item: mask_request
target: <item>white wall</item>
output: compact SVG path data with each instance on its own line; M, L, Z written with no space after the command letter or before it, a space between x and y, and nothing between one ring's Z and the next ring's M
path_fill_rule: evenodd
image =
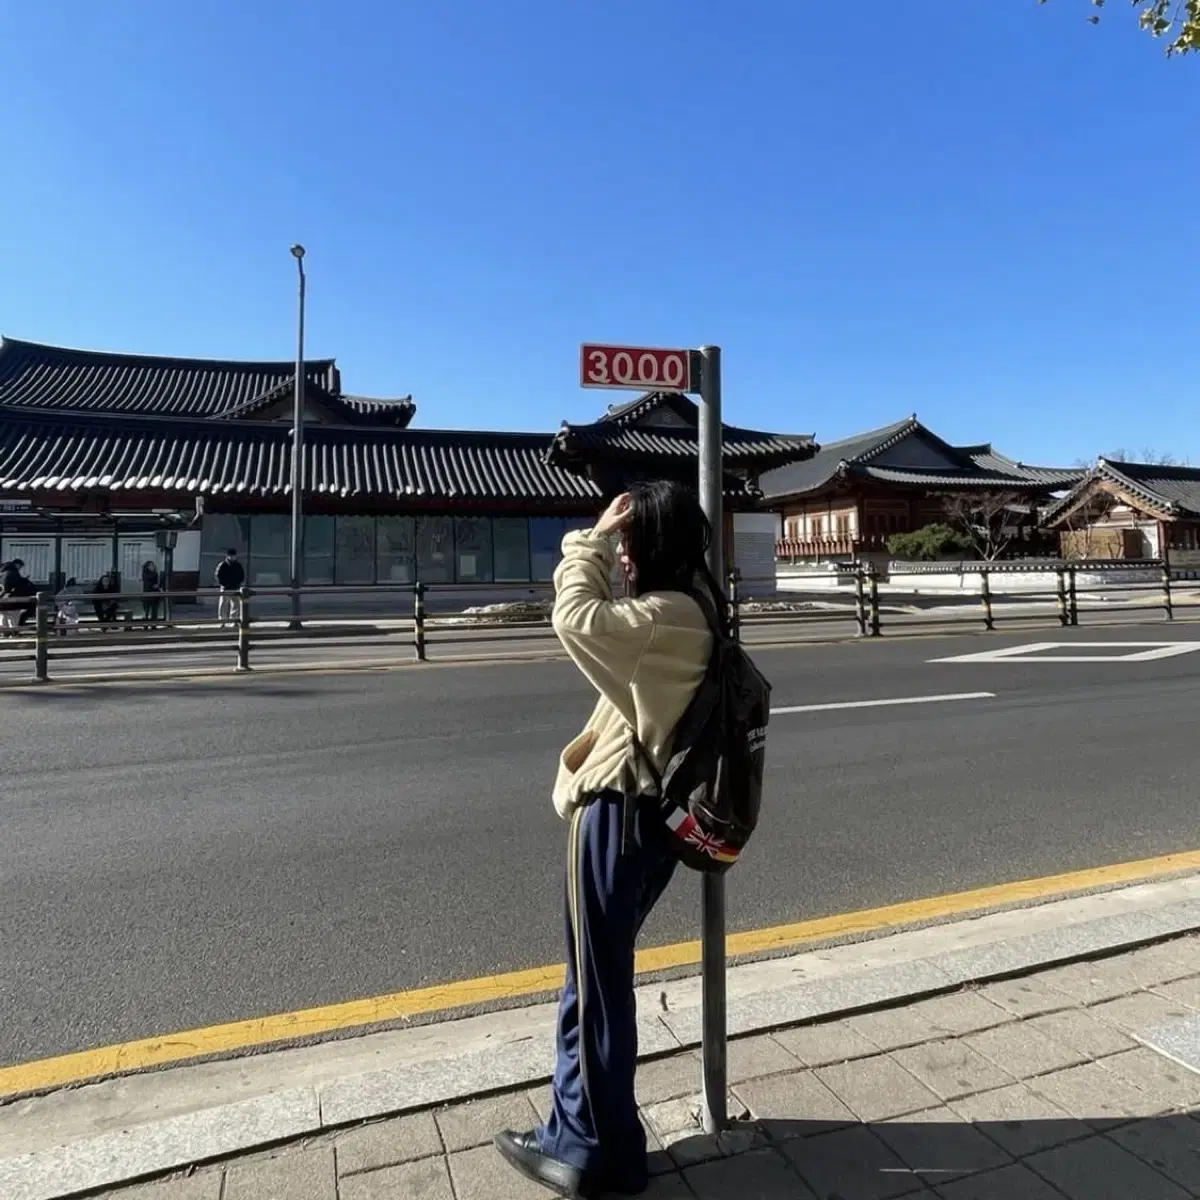
M893 565L880 590L885 593L919 594L953 596L978 596L981 591L980 571L927 573L906 571ZM853 586L851 576L840 576L830 567L814 566L794 567L784 564L779 567L779 588L783 591L851 591ZM1056 571L1031 571L1007 572L997 569L989 575L990 590L993 595L1056 592L1058 577ZM1119 588L1158 581L1159 571L1150 569L1085 572L1077 572L1077 586L1082 589Z

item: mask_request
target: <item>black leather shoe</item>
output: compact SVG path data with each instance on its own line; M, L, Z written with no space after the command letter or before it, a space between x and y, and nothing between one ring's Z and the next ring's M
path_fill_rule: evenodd
M592 1200L603 1195L637 1196L647 1189L648 1181L645 1177L634 1180L617 1180L596 1172L582 1170L552 1157L541 1150L536 1132L503 1131L495 1136L494 1144L504 1159L524 1176L572 1200Z
M501 1156L522 1175L572 1200L582 1200L597 1194L597 1190L589 1190L586 1173L578 1168L547 1155L541 1149L535 1131L517 1132L507 1130L495 1135L494 1143Z

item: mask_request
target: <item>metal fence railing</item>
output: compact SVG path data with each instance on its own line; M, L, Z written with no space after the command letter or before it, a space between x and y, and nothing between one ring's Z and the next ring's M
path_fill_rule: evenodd
M979 619L990 632L1000 620L1030 621L1030 614L1019 609L1040 603L1050 606L1062 628L1080 625L1080 598L1104 597L1103 612L1145 612L1148 608L1161 607L1167 620L1174 619L1173 576L1166 563L1155 560L1119 565L1107 560L1100 562L1053 562L1039 561L942 565L929 564L943 569L928 574L957 574L978 577ZM880 575L873 565L855 568L856 605L861 608L864 588L867 596L866 619L858 621L862 635L879 636L883 627L879 598ZM1007 576L1030 576L1035 574L1052 576L1053 585L1043 588L1021 588L998 600L992 581ZM947 616L934 612L925 617L904 616L904 628L922 625L945 625ZM1114 599L1114 589L1125 594ZM1103 583L1091 578L1100 575Z
M0 597L0 650L31 653L36 681L49 680L53 660L68 653L108 654L121 647L184 656L199 650L229 649L231 665L242 671L251 670L257 650L299 639L370 639L409 647L414 661L426 661L430 647L546 639L552 634L548 602L526 600L495 605L493 611L437 612L438 593L462 593L461 585L418 584L298 588L304 606L321 597L321 611L305 611L299 622L290 617L291 588L245 588L224 594L214 589L190 590L187 597L216 604L212 614L171 607L172 594L81 593L65 597L42 592L32 597ZM763 604L745 600L737 572L728 579L730 624L740 633L755 631L757 641L803 640L805 632L840 623L855 637L881 637L888 628L903 631L933 626L996 628L1000 622L1050 620L1066 628L1080 625L1082 601L1104 595L1103 612L1161 611L1167 621L1176 618L1172 574L1161 561L1125 568L1125 580L1111 563L974 564L955 568L978 578L977 616L971 618L957 602L952 615L934 608L922 613L886 611L880 595L881 574L870 564L845 571L852 593L850 603L821 610L797 610L787 600ZM1052 584L996 597L995 581L1002 576L1036 572L1050 575ZM488 595L529 595L529 585L487 585ZM1043 612L1030 615L1030 606L1042 606Z

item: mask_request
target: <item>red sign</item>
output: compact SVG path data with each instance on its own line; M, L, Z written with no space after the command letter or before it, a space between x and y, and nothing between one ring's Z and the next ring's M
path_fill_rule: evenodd
M581 387L623 388L650 391L692 392L691 352L687 350L584 344L581 348Z

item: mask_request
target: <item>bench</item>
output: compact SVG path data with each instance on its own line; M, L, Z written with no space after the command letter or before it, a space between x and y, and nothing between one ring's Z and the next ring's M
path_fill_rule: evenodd
M78 630L85 627L104 629L110 628L113 624L124 627L124 632L130 632L134 629L135 615L134 608L122 604L118 604L115 622L101 624L93 611L79 613L76 605L77 619L70 623L62 623L56 620L55 625L58 633L65 636L70 630Z

